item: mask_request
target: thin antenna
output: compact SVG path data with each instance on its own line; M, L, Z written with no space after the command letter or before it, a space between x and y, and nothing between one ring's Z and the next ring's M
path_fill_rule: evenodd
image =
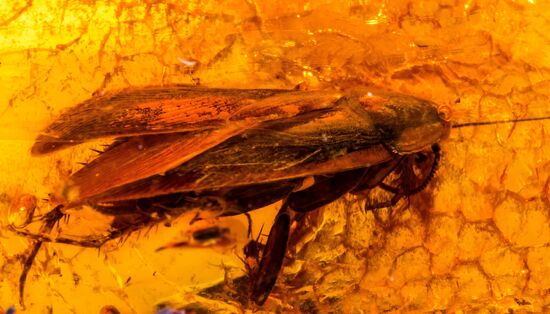
M522 122L532 121L549 120L550 116L542 116L544 117L526 118L519 119L497 120L491 121L473 122L469 122L456 124L452 125L452 128L458 128L474 126L488 125L497 124L509 123Z

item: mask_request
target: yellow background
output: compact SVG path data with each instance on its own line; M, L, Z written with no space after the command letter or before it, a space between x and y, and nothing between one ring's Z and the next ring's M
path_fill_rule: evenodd
M254 88L265 87L292 88L298 84L314 89L353 83L372 84L432 100L452 108L454 121L477 121L548 115L550 87L550 5L543 1L244 1L162 1L10 0L0 1L0 223L0 308L18 303L17 286L22 257L32 243L5 230L6 223L20 219L18 196L28 192L41 200L60 187L65 176L91 157L88 145L42 157L30 157L29 149L35 136L64 110L92 96L93 92L135 86L199 82L203 86ZM265 310L334 311L344 313L433 311L550 311L550 227L548 122L532 122L455 130L443 144L443 163L429 189L411 199L411 206L388 225L376 221L371 213L365 215L351 197L312 214L303 229L308 235L291 242L292 256ZM235 302L209 302L191 293L223 279L222 263L233 268L234 277L243 266L236 256L245 240L245 221L240 218L222 222L232 227L237 243L234 248L167 251L155 254L154 249L181 236L186 223L177 221L172 228L161 227L101 251L57 245L45 245L30 272L26 290L27 313L97 313L105 305L115 305L122 313L152 313L160 302L183 305L196 302L207 308L238 312L245 309ZM91 213L72 216L68 229L90 232L103 218ZM273 218L274 206L255 216L255 230ZM39 200L37 214L48 210L48 202Z

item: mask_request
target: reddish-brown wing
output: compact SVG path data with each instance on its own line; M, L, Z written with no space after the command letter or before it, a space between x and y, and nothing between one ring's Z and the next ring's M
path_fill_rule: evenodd
M260 90L212 89L190 86L169 86L130 89L90 99L62 114L37 140L32 150L33 154L43 154L92 139L103 138L119 138L118 142L70 178L70 185L77 189L79 196L71 201L77 202L117 187L156 175L160 175L227 140L267 121L289 118L321 110L330 110L341 96L337 91L325 91L301 92L285 90Z
M96 189L93 173L79 178L74 187L80 191L80 200L87 200L93 202L109 202L136 199L187 191L195 191L212 190L264 183L338 172L353 169L367 167L389 160L393 157L380 142L380 137L375 128L371 127L362 117L352 115L346 106L335 106L329 109L313 111L290 118L264 122L228 139L171 169L165 172L117 186L108 183L107 177L101 189ZM357 127L363 122L363 127Z
M251 124L235 123L227 127L218 129L184 133L174 133L131 137L109 149L70 177L69 184L74 187L78 187L78 193L80 200L88 197L105 191L114 187L126 184L155 175L164 173L187 161L205 151L221 143L251 126Z
M65 147L75 145L92 139L128 137L151 134L175 133L202 130L215 130L227 127L234 122L251 121L262 121L289 117L312 110L331 106L340 96L338 92L331 91L299 92L288 90L250 89L212 89L201 87L181 85L154 87L130 88L117 92L112 92L87 100L64 113L38 137L31 151L35 155L48 153Z

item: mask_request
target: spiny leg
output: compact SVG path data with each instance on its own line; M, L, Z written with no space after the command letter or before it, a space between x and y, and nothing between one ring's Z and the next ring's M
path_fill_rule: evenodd
M64 237L50 236L49 234L41 232L37 233L33 233L25 230L20 230L12 229L12 231L18 235L36 240L40 242L49 242L65 244L83 247L92 248L100 248L104 244L110 240L112 240L122 236L123 235L136 230L141 229L142 226L137 226L133 227L127 226L129 227L115 229L111 231L105 235L93 237L77 238Z
M61 210L63 206L60 205L45 215L43 219L45 222L37 234L24 230L19 230L12 226L9 228L14 232L19 235L33 239L37 241L34 246L30 254L25 261L22 274L19 281L20 302L23 307L23 301L24 287L26 279L35 258L43 242L52 242L92 248L99 248L108 241L118 238L124 235L140 229L147 225L151 225L164 219L164 215L159 215L155 217L151 214L146 214L142 213L133 215L124 215L116 216L111 225L112 230L108 234L101 236L79 239L64 237L52 237L49 234L57 222L62 218L66 216Z
M296 188L301 182L301 180L293 180L287 181L253 185L227 189L220 192L220 194L228 204L232 204L231 208L226 208L221 216L228 216L244 214L246 215L248 222L248 237L252 237L252 221L250 216L247 212L270 205L284 198Z
M385 178L399 165L403 158L400 156L396 156L395 158L387 162L372 166L367 168L364 177L350 193L355 194L365 190L372 189L380 185Z
M250 214L246 213L244 213L248 223L247 236L250 238L252 235L252 220Z
M252 286L252 298L256 304L261 305L266 301L275 283L283 262L289 237L291 220L288 212L288 208L299 213L309 212L332 202L349 192L359 192L363 189L370 189L379 186L395 194L391 200L383 205L394 205L403 197L416 193L424 188L433 176L439 159L439 147L435 144L431 149L433 154L426 157L425 153L419 153L404 157L399 157L389 162L373 167L348 171L325 177L319 176L315 178L315 183L310 187L303 190L290 193L276 218L261 257L260 265L254 275ZM384 179L395 170L399 175L397 181L409 179L411 181L397 187L393 187L383 183ZM413 171L415 166L423 170L429 168L429 172L418 175ZM426 159L430 163L425 163Z
M256 271L253 272L251 297L256 304L261 305L265 302L275 284L279 272L282 266L285 255L290 232L290 227L291 221L288 209L301 213L309 212L332 202L352 190L360 181L363 177L366 171L365 169L359 169L341 173L327 177L316 177L315 183L311 186L303 190L291 193L286 200L279 212L272 227L262 253L260 263Z
M42 240L37 240L32 249L23 266L23 270L20 276L19 281L19 301L22 307L25 308L24 301L24 291L26 279L34 261L34 260L44 241ZM43 217L44 223L40 229L40 233L45 234L51 232L56 223L66 215L61 210L63 206L59 205L52 210Z
M408 195L412 195L424 190L433 178L439 166L439 162L441 158L441 152L440 148L438 144L434 144L431 148L433 150L429 153L420 153L416 154L414 162L410 166L410 171L408 172L412 178L411 182L414 182L414 184L408 187L407 191ZM418 175L413 167L417 170L422 172Z
M392 183L397 183L393 186L383 183L380 185L384 189L393 193L397 193L402 195L402 197L410 196L419 192L426 188L426 187L433 177L438 167L440 156L440 150L439 145L434 144L429 152L428 151L420 152L406 156L395 170L397 177Z
M271 229L261 257L261 260L258 267L254 272L253 277L251 296L252 300L258 305L263 305L271 292L275 284L285 256L290 229L291 220L285 203L280 210Z
M404 157L398 157L394 159L384 163L369 167L362 180L350 193L353 194L365 195L372 190L378 187L395 195L389 200L371 204L367 201L365 201L365 211L391 206L395 205L402 196L398 195L399 189L391 187L382 182L400 165Z
M362 194L377 187L394 195L389 200L370 204L365 202L365 210L372 210L387 207L394 207L402 198L410 196L419 192L426 188L426 187L433 177L437 169L440 158L440 150L439 145L435 144L431 146L431 151L418 152L380 165L368 168L371 173L365 176L365 182L360 183L356 189L351 193L358 194ZM391 184L383 182L392 175Z
M251 280L252 282L254 279L254 277L261 258L260 252L264 249L265 245L259 239L264 235L262 234L263 228L263 224L258 234L258 235L255 239L251 239L243 248L243 252L244 256L243 258L239 257L244 264L245 264L246 272Z
M103 235L95 236L90 236L82 238L74 237L66 237L50 236L48 233L41 230L37 233L30 232L26 230L20 230L10 225L10 230L19 235L39 241L59 243L83 247L98 248L109 241L142 229L147 226L151 226L166 220L167 218L164 208L152 208L148 211L137 209L131 214L125 214L115 215L110 227L110 231Z
M90 237L82 239L76 239L64 237L53 237L47 234L35 233L30 232L25 230L16 230L12 229L12 231L18 235L32 239L42 242L49 242L65 244L83 247L94 248L98 248L102 246L106 242L111 239L115 238L110 234L105 236L95 237Z
M356 190L361 184L363 188L371 188L379 183L401 163L401 157L378 167L352 170L329 176L317 176L313 185L303 190L290 193L278 214L272 227L261 257L260 265L253 273L252 292L251 296L256 304L263 305L274 286L285 256L290 230L291 219L288 212L289 208L299 213L305 213L317 209L338 199L347 193ZM392 203L399 199L394 197Z

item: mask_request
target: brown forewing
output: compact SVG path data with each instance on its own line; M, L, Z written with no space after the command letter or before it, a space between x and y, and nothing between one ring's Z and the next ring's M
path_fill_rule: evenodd
M35 155L48 153L62 148L78 144L92 139L128 137L141 135L174 133L223 128L234 122L249 120L263 121L290 117L311 110L333 106L334 101L340 97L339 92L329 91L299 92L288 90L240 89L218 89L181 85L172 86L154 86L128 89L92 98L65 112L38 137L31 151Z
M232 137L166 172L117 186L109 183L102 185L102 189L95 189L93 171L85 178L79 178L77 188L82 192L80 199L95 202L108 202L151 197L179 192L210 190L285 180L320 174L334 173L357 168L367 167L389 160L392 156L381 143L375 129L367 127L357 128L358 123L366 121L355 121L353 116L345 113L346 107L336 107L329 110L320 110L286 119L263 123L240 134Z
M203 131L142 136L131 137L103 153L91 162L71 176L69 185L79 188L79 199L84 199L105 191L113 187L119 186L158 174L162 174L183 163L203 152L221 143L250 126L243 123L235 123L224 128Z

